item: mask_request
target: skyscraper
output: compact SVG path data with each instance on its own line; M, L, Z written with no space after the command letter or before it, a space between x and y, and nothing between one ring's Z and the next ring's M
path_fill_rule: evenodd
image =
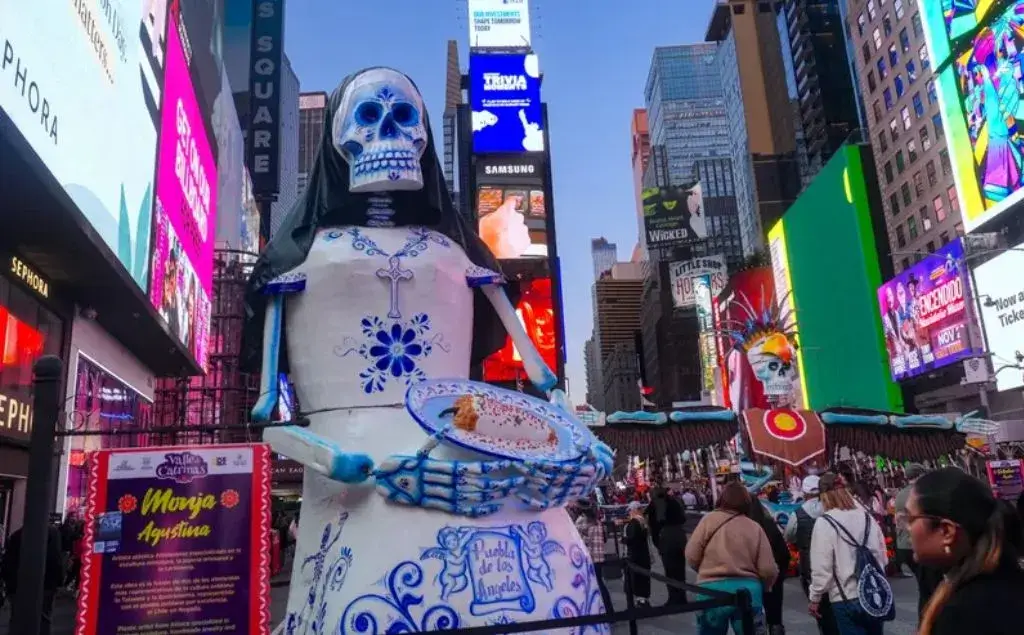
M849 62L840 6L846 0L786 0L784 10L777 19L787 71L791 72L799 103L797 125L801 126L806 145L808 177L813 177L858 126L857 97L849 71Z
M645 104L648 118L650 145L664 147L668 185L684 185L694 181L693 165L696 160L710 158L728 158L728 124L720 77L715 61L717 42L673 46L656 47L645 87Z
M765 247L765 233L782 215L799 194L801 186L794 108L787 85L785 63L782 51L776 11L783 3L752 0L718 0L705 39L725 47L718 57L719 83L726 97L728 120L732 123L725 145L737 166L735 171L740 222L745 253L750 254Z
M865 100L870 103L866 116L882 197L893 266L898 273L962 232L961 215L938 104L937 94L917 3L908 1L851 0L848 9L858 77Z
M304 193L310 173L315 163L320 147L327 108L328 95L323 91L301 93L299 99L299 126L298 193L299 197Z
M300 82L286 55L282 59L280 90L281 98L280 123L280 156L279 160L280 178L280 187L277 200L271 204L271 236L277 231L299 196L299 118Z
M602 274L610 270L617 261L617 244L609 242L603 237L592 239L591 244L591 248L594 276L594 281L599 280Z
M444 173L449 192L454 198L456 194L455 168L457 117L458 106L463 103L462 94L462 75L459 63L457 40L448 40L447 47L445 97L445 108L443 112L443 127Z
M647 112L643 109L634 109L631 124L631 163L633 171L634 193L636 201L636 208L638 227L638 238L644 234L642 197L643 183L643 175L650 158L651 151Z

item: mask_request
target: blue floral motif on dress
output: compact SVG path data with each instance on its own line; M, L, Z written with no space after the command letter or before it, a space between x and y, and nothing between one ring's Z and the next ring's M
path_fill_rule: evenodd
M505 614L501 614L496 618L489 621L488 625L492 626L496 626L517 624L518 622Z
M341 548L337 558L325 569L327 559L340 537L348 516L348 512L341 512L336 529L332 523L327 524L323 530L319 551L304 558L300 570L305 573L310 569L308 592L305 604L299 612L291 612L287 615L285 630L286 635L322 635L325 631L325 623L328 591L337 592L342 587L352 562L352 551L346 547Z
M408 321L386 321L376 316L369 316L362 319L360 325L367 342L341 352L339 347L335 352L343 357L355 351L371 364L359 374L365 393L370 394L383 391L389 380L403 381L406 386L422 381L427 378L419 364L434 351L434 341L426 338L431 329L430 316L421 313L414 316Z
M381 593L365 594L353 600L343 611L341 619L334 632L339 634L364 633L371 635L430 632L440 630L453 630L460 627L460 614L449 605L443 602L431 605L424 604L424 596L421 589L424 581L424 574L420 564L406 560L393 568L380 583L384 587Z
M571 563L576 572L573 577L572 586L577 593L582 593L582 602L578 602L574 597L562 596L557 599L554 604L551 617L557 619L596 615L604 612L603 602L595 581L596 576L593 564L586 556L580 546L575 544L570 546L569 554ZM573 635L584 635L589 632L604 635L610 632L610 624L599 624L577 627L572 629Z

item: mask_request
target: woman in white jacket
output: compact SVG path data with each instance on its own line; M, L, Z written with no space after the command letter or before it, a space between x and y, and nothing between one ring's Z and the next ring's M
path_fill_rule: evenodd
M885 569L887 557L882 530L875 520L849 493L842 478L832 473L825 473L820 480L820 499L826 513L815 522L811 544L811 581L809 589L809 613L819 618L818 604L826 594L831 603L839 635L882 635L882 621L869 618L860 610L858 590L857 549L851 544L845 532L860 541L865 534L866 523L870 523L867 533L867 546L881 570ZM846 529L844 533L835 524Z

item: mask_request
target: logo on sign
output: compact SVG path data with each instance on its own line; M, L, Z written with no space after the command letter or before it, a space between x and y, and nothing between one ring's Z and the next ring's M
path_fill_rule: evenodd
M489 91L524 91L528 89L527 77L524 75L507 75L499 73L483 73L484 85L482 90Z
M484 171L485 175L533 175L536 171L535 165L486 165Z
M279 191L278 148L280 129L279 117L280 113L281 44L283 25L280 0L261 0L256 4L252 31L250 89L251 98L250 111L251 119L248 134L250 157L250 168L254 194L273 194Z
M157 478L174 481L183 484L191 483L194 479L206 477L209 471L206 461L198 455L187 451L179 453L169 453L165 455L165 461L157 466L155 473Z

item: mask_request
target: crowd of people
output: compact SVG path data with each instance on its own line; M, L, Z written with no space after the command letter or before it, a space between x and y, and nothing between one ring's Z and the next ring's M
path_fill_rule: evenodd
M726 483L704 502L713 509L688 528L685 509L700 509L702 492L692 487L679 492L656 486L647 493L617 493L610 502L628 498L626 517L618 521L625 558L635 566L628 572L630 589L639 606L649 605L651 592L652 549L658 552L667 579L686 583L687 566L697 573L690 598L703 600L700 589L749 592L755 609L755 634L783 635L783 582L794 564L808 608L822 635L882 635L886 623L895 618L895 598L888 577L913 575L918 589L919 635L960 635L970 632L999 635L1023 632L1013 617L1013 599L1024 598L1024 528L1024 494L1015 506L997 498L986 483L953 466L928 470L917 464L905 468L901 489L887 491L866 478L859 479L849 469L804 477L800 483L796 510L781 528L760 500L737 481ZM738 615L731 606L699 612L697 620L699 635L742 633ZM578 523L599 569L605 560L605 532L594 505L583 505L585 519ZM668 604L686 604L686 590L668 585ZM603 575L598 583L609 612L612 608Z

